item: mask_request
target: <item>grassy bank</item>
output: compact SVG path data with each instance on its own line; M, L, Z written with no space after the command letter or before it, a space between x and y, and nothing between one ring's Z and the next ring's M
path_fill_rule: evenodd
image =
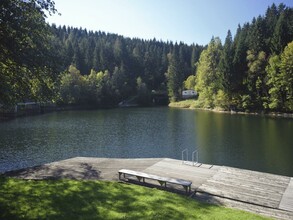
M223 109L218 107L213 109L204 108L200 107L203 105L197 100L191 99L187 100L185 100L174 102L169 103L168 107L180 108L197 109L212 111L217 112L223 112L230 113L230 111L226 111Z
M182 100L184 101L173 102L172 101L169 105L169 107L186 108L196 108L196 100Z
M0 178L0 219L105 219L204 219L267 219L262 217L241 211L200 203L189 198L164 191L139 186L135 185L115 182L97 181L54 180L24 180L8 178Z
M194 100L190 99L191 100L186 100L175 102L173 102L169 103L169 107L180 108L193 109L197 109L210 111L223 113L236 114L255 115L264 115L272 117L289 118L293 118L293 113L272 112L266 112L266 113L259 111L261 112L252 112L234 111L225 111L224 109L218 108L211 109L203 108L199 107L201 106L198 100Z

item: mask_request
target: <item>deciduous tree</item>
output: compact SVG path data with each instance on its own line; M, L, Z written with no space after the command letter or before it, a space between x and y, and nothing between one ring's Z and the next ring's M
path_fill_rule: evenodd
M54 13L56 12L54 2L50 0L29 0L25 1L21 0L1 0L0 5L0 79L1 83L0 92L0 102L7 104L13 104L18 101L30 98L34 96L31 92L30 80L34 80L34 82L43 83L42 87L46 87L46 83L42 79L42 73L45 67L48 78L55 79L58 69L56 66L57 62L51 49L50 36L52 36L49 26L45 22L45 12ZM43 94L45 98L46 93Z
M223 93L224 88L223 83L223 77L222 73L219 68L219 65L221 57L222 50L222 46L221 42L219 38L213 38L209 44L207 49L202 52L199 61L197 68L196 79L196 87L195 85L196 90L199 94L199 101L203 107L208 108L213 108L219 104L220 100L217 100L217 96L218 92ZM224 96L220 93L221 98Z

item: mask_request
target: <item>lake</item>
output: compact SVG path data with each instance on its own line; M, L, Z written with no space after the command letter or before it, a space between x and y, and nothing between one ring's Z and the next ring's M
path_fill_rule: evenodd
M236 167L284 175L293 176L293 119L288 119L249 115L231 115L198 110L176 109L165 107L158 108L133 108L87 111L75 111L57 112L36 116L19 118L9 121L0 123L0 172L27 167L79 156L95 157L130 158L169 157L167 158L182 159L182 150L187 148L189 152L189 160L191 160L191 152L198 149L199 155L199 161L203 163Z

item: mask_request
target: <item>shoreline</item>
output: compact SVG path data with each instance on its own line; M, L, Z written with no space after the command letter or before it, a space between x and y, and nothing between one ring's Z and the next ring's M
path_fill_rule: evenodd
M197 108L192 106L193 102L185 102L185 103L181 101L182 102L172 102L167 105L170 108L175 108L193 110L207 111L217 113L236 115L247 115L264 116L274 118L280 118L293 119L293 113L271 112L266 113L264 112L250 112L236 111L230 110L232 111L222 110L218 108L213 109L205 108ZM61 106L57 107L53 110L40 113L30 114L26 114L15 116L8 116L0 115L0 123L6 122L17 118L31 116L35 116L53 112L59 112L71 110L75 111L76 110L92 110L105 109L122 108L118 106L117 106L98 108L86 106ZM144 107L142 106L136 106L133 108L140 107ZM128 107L123 107L126 108L130 108Z
M118 175L119 169L132 169L136 171L148 173L155 175L170 177L171 173L163 168L168 167L172 172L171 178L186 179L192 183L191 188L194 193L191 194L193 198L202 202L207 202L213 204L228 206L278 219L292 219L293 211L290 205L292 200L293 181L292 177L225 166L220 166L200 163L191 165L186 161L182 164L182 160L178 160L169 158L134 158L130 159L124 158L77 157L67 159L53 162L25 169L17 170L4 173L2 177L36 180L56 180L63 179L88 180L113 181L120 181ZM185 193L181 186L168 185L168 188L163 188L172 192ZM160 184L155 181L149 180L143 185L147 186L160 188ZM226 187L233 184L233 187ZM140 184L139 179L136 183ZM137 181L134 178L132 182Z
M201 108L192 107L191 102L190 104L186 104L180 105L180 102L172 102L170 103L169 103L168 107L173 108L187 109L191 110L195 110L208 111L218 113L236 115L249 115L262 116L266 116L274 118L284 118L293 119L293 113L289 113L273 112L267 112L269 113L261 112L252 112L234 111L230 111L217 109Z

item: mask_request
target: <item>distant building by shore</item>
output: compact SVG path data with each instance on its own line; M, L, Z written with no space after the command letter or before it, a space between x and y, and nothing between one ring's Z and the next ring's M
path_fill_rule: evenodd
M0 118L4 118L3 119L7 118L11 118L29 115L41 114L46 112L50 112L56 110L56 106L54 103L50 102L43 103L37 102L27 101L29 102L20 102L13 106L9 106L9 107L2 105L0 105Z
M188 90L183 90L182 93L182 98L185 99L195 98L197 96L197 92L194 90L190 90L192 89Z

